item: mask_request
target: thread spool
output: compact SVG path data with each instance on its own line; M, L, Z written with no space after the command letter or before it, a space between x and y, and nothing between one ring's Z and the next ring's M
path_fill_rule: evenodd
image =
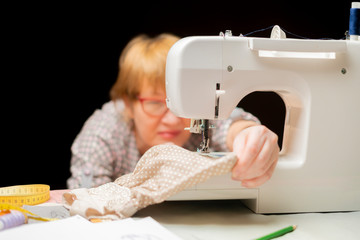
M11 212L4 215L0 216L0 231L18 226L23 224L27 222L27 218L22 212L14 210L11 210Z
M359 38L360 36L360 2L352 2L352 5L350 10L349 29L350 40L360 40Z

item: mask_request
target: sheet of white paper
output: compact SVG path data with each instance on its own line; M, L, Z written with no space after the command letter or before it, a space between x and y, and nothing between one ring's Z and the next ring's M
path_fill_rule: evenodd
M46 239L58 240L63 239L70 239L69 237L74 236L72 239L76 239L75 236L80 237L87 233L89 228L91 230L91 223L85 219L79 216L74 216L68 218L50 222L45 222L33 224L25 224L21 226L8 229L4 230L0 232L0 239L8 240L29 239L45 240ZM83 239L82 237L78 239Z
M149 217L140 220L126 219L117 221L98 223L91 223L85 219L79 216L74 216L68 218L50 222L24 225L10 229L5 230L0 232L0 239L9 240L28 239L45 240L50 239L54 240L73 239L77 239L97 240L102 239L115 240L130 240L134 239L141 240L179 240L181 239L163 227L153 219Z
M146 218L138 220L129 221L125 223L124 220L118 221L107 222L95 224L93 227L96 232L102 232L102 239L132 240L181 240L181 238L172 233L150 217L146 217Z

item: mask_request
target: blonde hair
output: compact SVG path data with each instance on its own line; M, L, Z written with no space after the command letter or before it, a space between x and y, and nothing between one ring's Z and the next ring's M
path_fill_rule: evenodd
M153 38L146 35L140 35L131 40L122 51L119 61L119 70L117 79L110 92L110 96L112 100L120 99L126 97L132 102L137 97L144 85L154 87L154 91L159 88L165 90L165 69L167 53L175 42L179 40L177 36L170 34L161 34Z

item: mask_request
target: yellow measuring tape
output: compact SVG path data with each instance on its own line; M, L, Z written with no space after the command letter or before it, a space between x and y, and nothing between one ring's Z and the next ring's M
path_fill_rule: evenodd
M24 205L36 205L45 202L50 199L50 186L42 184L34 184L30 185L20 185L0 188L0 204L9 204L14 206L18 206L20 207Z
M29 218L44 221L51 221L57 219L48 218L44 218L40 216L30 212L20 207L24 205L36 205L45 202L50 199L50 186L42 184L34 184L30 185L20 185L0 188L0 211L16 210L20 211Z

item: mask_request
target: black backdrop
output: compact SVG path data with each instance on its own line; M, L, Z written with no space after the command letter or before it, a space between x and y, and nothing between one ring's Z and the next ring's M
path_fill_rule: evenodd
M231 29L234 35L244 34L276 24L289 31L310 38L328 38L341 39L348 28L350 1L336 0L338 1L227 1L180 1L163 3L149 2L121 2L120 6L94 3L81 5L27 5L11 6L3 9L6 16L3 22L2 37L3 74L1 87L3 99L1 119L2 153L0 169L0 186L39 183L50 184L52 189L66 188L66 180L70 175L70 146L87 118L98 108L109 99L108 93L117 76L117 63L121 50L131 38L141 33L153 36L166 31L182 37L193 35L218 35L220 31ZM284 111L282 103L275 93L254 93L244 99L240 105L260 118L264 123L281 135L281 131ZM251 35L269 37L270 30Z

